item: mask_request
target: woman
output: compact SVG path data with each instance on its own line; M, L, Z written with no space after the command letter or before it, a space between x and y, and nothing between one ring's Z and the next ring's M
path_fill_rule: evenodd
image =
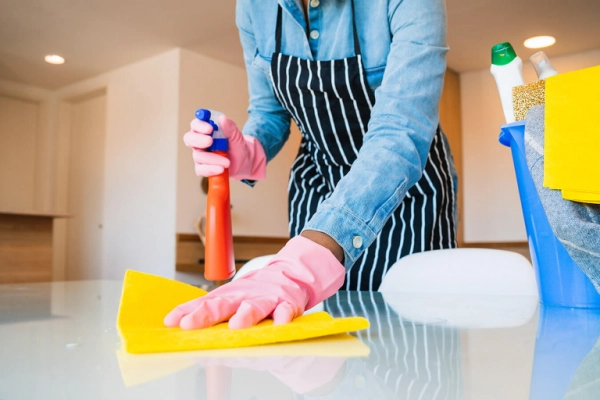
M301 147L290 174L289 195L290 241L265 267L217 289L204 297L177 307L165 319L165 325L192 329L205 327L228 320L231 329L251 326L270 316L276 324L288 322L343 287L348 290L376 290L389 267L404 255L427 250L456 247L454 219L456 176L446 139L438 125L438 108L445 70L445 6L442 0L314 0L237 0L237 20L248 75L250 96L249 119L241 133L232 120L221 116L218 122L230 142L229 160L204 151L212 142L210 124L193 120L184 141L193 151L197 175L216 175L228 167L231 178L252 181L265 178L266 162L275 156L288 138L291 117L302 132Z

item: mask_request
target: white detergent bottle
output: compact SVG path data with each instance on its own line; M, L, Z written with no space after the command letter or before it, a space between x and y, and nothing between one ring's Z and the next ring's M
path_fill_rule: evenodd
M515 121L512 100L512 91L513 87L523 85L524 83L522 71L522 61L517 55L510 43L505 42L493 46L491 51L492 59L491 72L495 79L500 96L503 109L507 123L511 123Z
M553 66L544 51L540 51L530 56L530 61L534 68L539 79L541 80L558 74L558 72Z

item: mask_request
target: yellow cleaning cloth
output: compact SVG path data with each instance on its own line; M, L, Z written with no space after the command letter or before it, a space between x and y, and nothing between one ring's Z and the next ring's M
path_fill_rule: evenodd
M561 192L564 199L585 203L600 204L600 193L586 192L582 191L578 191L563 189Z
M600 113L600 66L557 75L546 79L545 132L545 154L544 185L549 188L563 190L563 197L577 201L600 202L600 125L597 118Z
M125 275L117 322L117 327L122 339L125 351L132 353L148 353L233 348L294 341L354 331L368 328L369 324L365 318L358 317L344 318L332 318L326 311L299 317L288 324L273 326L271 320L266 320L251 328L240 330L230 330L225 322L214 327L198 330L183 330L179 328L166 328L163 323L164 316L178 305L204 295L205 291L183 283L144 273L128 270Z
M579 191L569 190L563 189L561 192L563 198L568 200L585 203L600 204L600 193L593 192Z

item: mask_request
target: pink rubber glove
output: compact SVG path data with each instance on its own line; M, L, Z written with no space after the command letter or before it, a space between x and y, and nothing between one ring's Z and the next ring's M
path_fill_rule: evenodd
M183 329L198 329L208 327L229 320L229 329L240 329L252 326L268 317L272 317L275 325L287 323L315 305L331 296L340 288L344 281L345 269L328 249L302 236L297 236L289 241L286 245L264 268L253 271L232 282L226 284L202 297L178 306L165 317L164 322L167 327L179 326Z
M207 177L217 175L223 172L225 168L229 168L229 176L234 179L240 180L244 179L255 180L265 179L266 173L266 155L260 142L253 137L242 134L234 122L222 114L218 120L218 125L229 142L228 158L206 151L213 141L210 135L214 129L209 123L196 119L192 120L190 125L191 130L184 135L184 141L185 145L192 148L196 175Z

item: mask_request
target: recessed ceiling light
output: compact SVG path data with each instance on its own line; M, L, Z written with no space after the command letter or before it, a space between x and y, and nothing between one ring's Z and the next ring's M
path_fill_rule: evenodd
M525 47L535 49L548 47L554 44L555 44L556 40L554 37L550 36L536 36L525 40L524 45Z
M62 64L65 62L64 58L58 55L49 55L45 56L45 61L51 64Z

